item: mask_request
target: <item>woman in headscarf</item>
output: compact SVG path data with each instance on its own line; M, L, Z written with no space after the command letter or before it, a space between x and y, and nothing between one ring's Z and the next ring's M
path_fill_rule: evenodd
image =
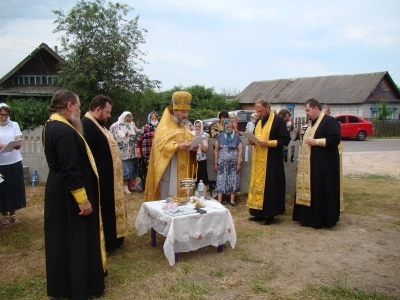
M204 184L204 188L202 196L206 198L209 183L209 179L207 171L207 166L206 153L208 149L208 138L192 150L197 150L196 158L197 162L197 174L196 172L197 185L201 179ZM209 138L209 134L205 133L203 130L203 124L201 120L196 120L194 123L194 129L193 134L196 136L206 137Z
M239 135L234 132L232 120L226 119L223 124L223 131L217 135L215 143L214 156L214 168L217 172L216 191L218 194L218 201L221 202L223 194L230 194L230 203L232 206L236 206L235 199L235 192L239 191L240 181L240 174L242 159L242 143Z
M21 146L14 146L14 150L10 152L0 153L0 172L5 180L0 183L0 211L2 214L2 219L0 220L0 224L5 225L12 223L18 223L19 221L16 215L16 211L21 208L26 207L26 200L23 170L22 157L19 150ZM4 148L9 142L22 139L22 134L18 123L10 120L10 107L4 103L0 103L0 150Z
M147 119L147 123L139 130L137 134L136 145L136 156L139 160L139 176L142 180L142 186L144 189L146 179L148 164L155 130L157 127L159 118L157 112L150 112Z
M133 119L132 115L128 110L122 113L118 119L118 121L111 125L110 130L116 141L118 145L122 160L123 164L124 190L126 194L131 194L128 187L128 182L137 176L137 170L135 170L135 163L136 157L134 149L134 145L138 129L137 128L132 120Z

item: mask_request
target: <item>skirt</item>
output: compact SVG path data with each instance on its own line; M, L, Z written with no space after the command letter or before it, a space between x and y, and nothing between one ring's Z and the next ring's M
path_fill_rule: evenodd
M209 179L207 169L207 160L200 160L202 161L197 161L198 165L197 174L197 185L201 179L205 185L209 185Z
M26 199L24 179L23 169L23 165L21 161L20 161L13 164L0 166L0 172L3 176L4 180L0 185L0 212L9 212L13 210L17 210L26 207Z
M123 160L123 176L124 180L128 180L131 179L136 178L137 174L137 171L135 167L136 162L136 158L133 159Z

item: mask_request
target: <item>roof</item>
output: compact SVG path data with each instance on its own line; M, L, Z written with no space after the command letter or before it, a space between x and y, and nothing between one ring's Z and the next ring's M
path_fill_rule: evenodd
M31 59L36 55L43 49L45 50L56 59L61 62L65 61L64 60L46 44L44 42L40 45L23 60L15 67L13 69L0 79L0 84L2 84L8 79L15 73Z
M240 104L251 104L260 99L264 99L272 103L302 103L311 98L315 98L321 103L338 104L361 103L365 102L380 82L386 76L398 91L392 79L387 71L381 72L350 75L341 75L286 79L271 80L265 81L255 81L249 84L236 98Z

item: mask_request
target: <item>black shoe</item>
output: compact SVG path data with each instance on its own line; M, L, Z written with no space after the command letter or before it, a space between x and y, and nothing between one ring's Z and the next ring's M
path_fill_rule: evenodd
M260 222L262 226L263 225L270 225L274 223L274 217L269 217L271 218L265 218Z
M235 203L230 202L230 204L232 207L236 207L238 205Z
M291 162L294 162L294 157L291 157Z
M264 218L253 216L252 216L247 219L250 221L256 221L256 222L264 220L262 219Z
M94 299L103 297L105 294L105 292L103 291L98 293L97 293L89 295L88 295L87 299Z

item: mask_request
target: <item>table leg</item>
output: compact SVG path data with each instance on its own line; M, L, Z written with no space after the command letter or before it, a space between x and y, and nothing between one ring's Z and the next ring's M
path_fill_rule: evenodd
M175 253L175 263L179 261L179 253Z
M217 249L218 252L223 252L224 246L225 245L219 245Z
M151 245L152 247L156 247L156 232L153 228L152 226L151 229Z

